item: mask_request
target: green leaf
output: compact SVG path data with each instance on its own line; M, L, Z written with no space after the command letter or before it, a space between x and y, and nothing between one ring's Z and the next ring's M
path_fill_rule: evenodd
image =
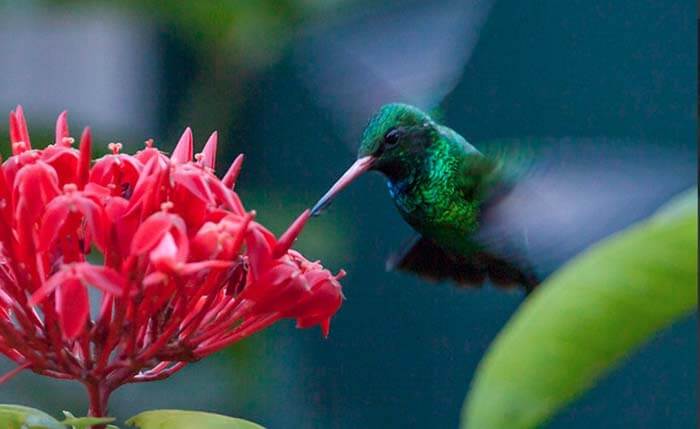
M697 301L697 188L668 204L654 216L598 244L581 254L546 281L523 305L498 336L480 365L462 414L462 427L471 429L532 428L546 421L558 410L590 387L617 362L656 333L695 309Z
M211 413L193 411L177 410L153 410L141 413L131 418L126 421L127 425L133 426L142 429L198 429L202 428L213 429L263 429L263 427L254 423L240 419L225 416Z
M65 429L65 426L45 412L32 408L18 405L0 404L0 427L4 429Z
M71 426L76 429L80 429L89 428L90 426L103 424L102 425L113 422L116 418L106 417L101 418L93 417L75 417L67 415L67 418L60 423L67 426ZM66 413L64 410L64 414Z

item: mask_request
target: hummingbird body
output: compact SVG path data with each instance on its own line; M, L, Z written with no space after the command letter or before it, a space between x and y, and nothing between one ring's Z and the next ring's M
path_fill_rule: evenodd
M498 254L480 234L485 209L509 186L513 176L500 160L487 158L452 129L435 123L426 113L412 106L401 104L389 104L382 107L371 119L363 134L357 161L315 206L312 212L316 214L343 188L366 170L375 170L384 174L388 181L389 192L400 214L420 235L409 248L388 260L389 267L412 272L434 280L451 280L461 285L478 286L489 276L494 283L510 286L520 284L530 291L538 282L521 258L510 258L512 247L498 246L502 254Z
M400 214L416 231L457 252L464 252L468 250L463 248L467 237L477 229L480 200L476 195L478 178L473 178L472 183L465 183L462 171L472 158L483 158L481 154L456 133L446 127L438 126L431 146L426 149L424 155L407 169L411 172L406 177L398 178L388 177L388 186L390 194Z

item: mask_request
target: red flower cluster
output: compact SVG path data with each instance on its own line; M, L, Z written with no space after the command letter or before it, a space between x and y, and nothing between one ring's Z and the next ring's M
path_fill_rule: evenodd
M22 108L10 112L10 133L13 155L0 167L0 352L20 365L7 377L25 368L50 377L79 380L87 386L91 399L91 415L104 415L108 395L121 384L163 379L188 364L250 335L284 318L293 318L301 328L319 325L327 336L331 318L339 308L343 299L338 278L318 264L289 249L310 215L306 210L279 239L254 220L255 213L246 211L233 188L242 164L242 155L235 160L222 181L214 175L217 133L211 135L201 153L194 155L192 132L187 128L169 159L148 141L145 148L132 156L120 153L121 144L110 144L111 153L91 163L91 136L88 128L83 132L78 149L73 148L65 112L57 118L55 143L42 150L32 149Z

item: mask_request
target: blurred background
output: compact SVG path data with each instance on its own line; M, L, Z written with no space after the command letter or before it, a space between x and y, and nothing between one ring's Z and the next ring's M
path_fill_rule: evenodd
M655 163L646 153L666 152L675 166L671 180L651 198L646 212L696 181L697 66L696 1L514 1L458 0L383 2L352 0L286 0L185 2L137 1L0 1L0 112L23 103L34 142L49 142L56 114L68 108L72 134L90 124L98 147L120 140L133 152L149 137L165 150L171 149L185 126L192 126L199 145L216 128L220 133L218 168L223 171L237 153L245 152L247 158L237 190L248 208L257 209L261 221L280 234L301 210L311 205L354 158L356 139L369 112L385 101L409 101L427 107L440 105L441 119L475 144L490 139L532 136L563 137L601 137L636 141L634 162ZM112 396L110 414L122 419L148 408L200 409L246 418L272 428L455 427L474 369L492 340L524 297L486 289L461 291L383 270L385 257L411 234L396 213L379 176L371 176L348 190L327 214L309 223L297 247L310 258L321 258L330 269L344 268L350 273L343 283L347 300L335 320L328 340L316 330L296 330L289 320L187 369L167 381L124 387ZM549 427L691 428L697 419L697 315L664 331L589 392L557 416ZM34 406L56 414L63 408L82 414L88 405L81 386L22 374L0 388L0 401ZM0 154L8 156L8 138L0 139Z

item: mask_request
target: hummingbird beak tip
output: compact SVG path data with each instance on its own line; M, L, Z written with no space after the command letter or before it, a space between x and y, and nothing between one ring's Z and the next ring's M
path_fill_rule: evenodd
M350 184L354 180L372 167L375 158L371 156L366 156L356 160L328 191L313 207L310 214L314 217L320 215L323 211L331 202L339 192Z
M320 215L322 211L322 207L319 206L319 204L317 204L311 209L310 214L311 217L316 217Z

